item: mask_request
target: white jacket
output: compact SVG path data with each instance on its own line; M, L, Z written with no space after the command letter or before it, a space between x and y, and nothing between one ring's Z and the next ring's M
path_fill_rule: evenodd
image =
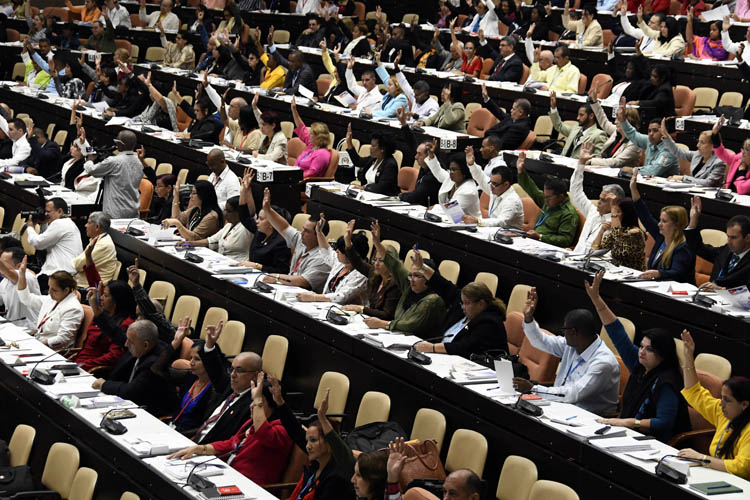
M469 178L455 190L452 199L449 194L456 184L450 178L449 172L441 167L436 157L432 159L428 157L425 161L428 166L435 177L441 184L438 195L438 200L440 204L445 204L452 200L457 200L465 215L474 216L472 217L481 218L481 212L477 186L473 179Z
M39 313L35 324L37 331L35 336L40 341L46 340L50 348L57 349L65 348L72 345L83 320L84 314L83 308L75 294L71 292L61 301L57 303L48 295L34 295L30 293L28 286L23 290L18 291L19 300L31 310Z

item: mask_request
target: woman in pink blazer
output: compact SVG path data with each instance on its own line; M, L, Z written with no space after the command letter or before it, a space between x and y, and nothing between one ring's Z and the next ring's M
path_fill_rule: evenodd
M308 130L297 111L295 98L291 102L291 108L295 125L294 133L305 143L307 147L297 159L295 165L302 169L304 178L313 177L320 177L324 175L330 162L331 156L331 152L329 148L330 138L329 130L326 124L319 122L314 122Z
M729 189L742 195L750 194L750 139L746 139L743 144L742 149L739 153L734 154L727 151L724 147L719 133L724 121L723 114L712 129L712 139L714 148L714 152L719 159L725 162L728 167L728 173L726 179L725 188Z

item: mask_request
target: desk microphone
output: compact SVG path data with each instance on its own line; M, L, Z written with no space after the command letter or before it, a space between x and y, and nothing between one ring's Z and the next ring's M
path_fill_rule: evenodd
M29 374L29 379L34 381L40 384L47 385L52 385L56 377L46 369L38 368L39 364L57 354L57 352L53 352L53 353L45 357L36 363L32 369Z
M529 392L546 395L558 397L562 397L561 398L565 397L565 394L548 392L549 391L540 391L537 389L533 389Z
M202 477L195 473L196 468L209 462L215 459L221 459L235 452L235 450L232 450L223 454L213 456L209 459L196 463L191 470L185 483L194 489L199 492L209 488L214 488L216 485L212 482ZM219 467L223 467L223 465L217 464L211 464L214 466Z
M120 407L112 408L105 413L102 418L99 425L100 428L105 430L108 433L115 435L120 435L126 433L128 429L121 423L119 421L108 418L109 414L114 411L122 410L141 409L146 407L143 404L142 406L124 407Z
M432 363L432 359L425 354L419 351L414 347L417 343L422 342L431 342L435 340L441 339L444 337L442 336L419 340L410 346L407 356L408 359L418 364L424 365L428 365Z
M705 289L699 288L698 289L692 300L692 303L708 308L712 308L710 307L717 303L715 300L711 298L704 295L700 295L702 291L705 291Z
M135 221L140 219L132 219L128 224L124 232L129 235L136 237L143 236L145 235L145 232L139 229L135 228L131 228L131 226Z
M605 268L597 264L591 264L592 257L599 257L604 255L609 252L609 249L594 249L592 248L585 256L584 260L580 268L582 270L591 272L596 273Z
M254 286L251 288L262 293L275 293L275 289L269 284L264 282L259 278L262 276L271 276L275 279L282 282L291 283L291 280L284 278L272 276L270 273L260 272L260 276L256 279Z

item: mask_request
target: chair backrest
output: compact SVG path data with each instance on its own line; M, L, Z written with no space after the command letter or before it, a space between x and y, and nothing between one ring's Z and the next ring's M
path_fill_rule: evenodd
M273 42L281 44L285 43L289 43L290 37L290 32L287 30L274 30Z
M61 7L45 7L42 11L43 15L47 18L54 17L59 17L62 22L70 22L70 12L68 9ZM137 13L135 17L138 17Z
M538 480L532 487L527 500L547 500L551 499L560 500L577 500L580 498L573 489L564 484L552 481L544 480Z
M738 92L729 91L727 92L723 92L719 101L718 106L732 106L742 108L743 99L744 99L742 94Z
M419 18L420 20L419 14L413 13L407 13L402 16L402 23L415 24L419 24Z
M484 58L483 61L482 67L480 71L480 79L489 79L491 69L494 63L494 59L490 58Z
M536 380L543 385L550 385L554 383L556 372L560 359L543 351L537 349L525 338L519 351L519 361L528 367L530 379ZM544 334L554 335L553 334L543 329Z
M441 500L436 495L425 489L418 487L413 487L408 490L402 495L403 500Z
M298 157L303 153L306 148L306 144L300 139L296 137L294 137L288 140L287 150L288 158L288 165L294 165Z
M505 459L498 482L496 493L497 500L527 500L530 492L538 477L537 467L532 461L524 457L514 455L510 455Z
M515 311L523 313L524 308L529 290L533 287L523 284L515 284L512 290L506 308L506 314Z
M75 474L68 498L68 500L91 500L93 496L99 474L95 470L85 467L81 467Z
M552 123L551 118L547 115L541 115L537 117L537 118L533 129L539 139L549 140L554 129Z
M694 108L708 111L712 111L716 107L719 96L719 92L717 89L708 87L696 87L694 90L696 97Z
M328 220L329 230L326 236L328 240L336 241L346 233L347 229L347 222L340 220Z
M330 149L331 154L328 166L324 175L324 177L333 180L339 165L340 153L337 149Z
M317 78L316 82L318 95L323 96L325 95L331 85L332 79L331 75L327 74L322 74Z
M140 20L140 17L138 13L135 13L130 15L131 25L133 28L139 27L143 27L145 26L144 22Z
M282 121L280 124L282 131L285 135L288 141L292 138L294 131L294 127L295 129L294 123L289 121Z
M420 408L416 414L409 440L416 440L425 441L430 439L435 440L438 452L441 450L446 430L446 420L443 414L436 410L428 408Z
M125 492L121 495L120 500L140 500L140 497L134 493L130 492Z
M446 259L441 261L438 267L438 270L441 276L455 285L457 283L460 272L460 264L455 261Z
M171 316L172 307L174 303L176 291L174 285L168 282L157 280L152 283L149 292L149 297L152 299L163 299L163 313L166 318L170 318Z
M519 149L524 150L530 149L536 140L536 133L533 131L529 131L528 135L527 136L519 147Z
M483 108L479 108L472 113L467 126L467 133L479 137L484 137L485 131L492 127L498 121L489 110Z
M163 162L165 163L159 163L157 167L156 168L155 174L157 177L166 174L172 174L173 170L173 165L170 163Z
M465 121L469 121L472 115L476 110L481 108L481 104L477 102L470 102L465 105Z
M524 231L531 229L536 220L541 209L537 206L533 199L524 197L521 199L524 211Z
M304 213L296 213L292 221L292 226L299 231L302 231L304 225L310 218L310 214Z
M672 0L670 1L669 10L669 15L680 15L682 4L683 3L678 0Z
M8 445L9 459L10 466L16 467L17 466L26 465L34 442L36 432L35 428L24 424L18 424L15 428Z
M58 492L62 498L68 498L74 478L79 466L80 457L78 449L74 446L66 443L57 442L52 444L49 450L41 480L42 485L49 489Z
M171 321L173 325L178 325L181 320L186 316L191 318L193 326L197 324L201 303L200 298L189 295L182 295L177 300L171 316Z
M222 333L217 342L219 345L223 353L228 357L233 357L240 353L244 342L245 332L245 324L239 321L233 320L229 320L224 327Z
M326 389L330 389L329 402L329 413L336 414L344 413L348 396L350 384L348 377L341 373L337 372L327 371L322 374L318 387L313 406L318 409L325 395ZM340 421L340 417L333 419Z
M603 45L606 49L609 45L616 37L616 36L612 30L608 29L603 29L602 32L603 41Z
M523 63L522 71L522 75L519 83L522 85L525 84L528 79L530 75L530 67L524 64Z
M696 95L694 91L688 87L677 85L673 90L676 114L679 116L685 116L692 115L696 99Z
M604 99L610 95L611 89L613 85L613 81L612 77L608 74L604 73L597 73L593 78L591 82L590 88L592 89L598 86L597 97L599 99ZM603 30L606 31L612 31L610 30ZM605 42L605 48L607 45Z
M288 352L288 339L279 335L269 335L265 342L262 354L262 368L265 373L275 377L281 381L282 379Z
M457 429L452 436L446 457L445 466L445 470L449 472L465 468L471 470L481 478L483 473L488 447L487 439L481 434L475 431L467 429Z
M587 86L588 77L584 74L580 74L578 85L578 94L581 95L585 94L585 93Z
M205 313L202 322L200 333L200 338L205 339L208 326L218 325L218 323L222 321L226 323L228 320L228 314L227 310L221 307L214 307L209 308Z
M68 133L67 130L59 130L55 135L53 140L62 148L64 145L66 141Z
M419 168L409 167L404 167L399 170L398 175L398 185L402 193L403 192L409 192L414 191L418 178L419 172Z
M627 335L631 342L634 340L636 328L632 321L626 318L622 317L617 317L623 325L625 329ZM615 355L619 354L615 346L603 325L600 332L600 337Z
M118 49L123 48L127 50L128 54L130 54L132 45L130 41L121 39L116 39L115 41L115 45L116 49Z
M23 62L17 62L19 63L15 63L12 74L11 80L15 81L18 78L22 79L24 78L26 66Z
M402 151L398 149L394 151L393 156L393 157L396 162L399 169L401 168L403 160L403 153Z
M381 242L383 246L387 248L388 246L392 247L395 251L397 256L400 255L400 242L393 240L382 240Z
M177 177L177 183L181 185L187 183L187 178L189 171L188 169L184 168L179 170Z
M75 341L74 346L76 348L81 348L84 344L86 340L89 327L90 327L94 317L93 309L87 305L82 305L84 316L82 320L81 324L77 332Z
M20 35L19 31L11 28L6 28L6 32L7 42L16 42L20 41Z
M145 60L149 62L162 62L164 59L166 51L163 47L155 47L153 46L146 49Z
M391 401L389 396L385 393L373 391L368 391L363 396L357 414L354 426L356 428L374 422L387 422L390 414Z
M699 353L695 359L695 368L711 374L723 381L731 377L732 370L732 366L730 361L721 356L709 353Z
M487 272L478 272L475 278L474 282L485 284L490 291L493 296L495 296L497 292L498 282L499 284L499 279L497 275L493 273Z
M407 253L404 260L404 265L409 269L413 264L414 249L410 249ZM430 254L427 250L419 249L420 254L422 255L423 259L430 259Z
M154 189L154 185L145 177L140 180L139 190L140 194L139 210L141 214L148 214L153 197Z
M520 351L525 336L522 325L524 320L524 315L521 312L515 311L507 313L504 323L508 345L509 355L517 355Z

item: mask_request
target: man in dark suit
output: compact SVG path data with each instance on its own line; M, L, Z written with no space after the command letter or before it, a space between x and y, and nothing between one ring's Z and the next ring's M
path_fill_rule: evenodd
M714 264L711 273L709 282L704 283L701 288L711 290L731 288L750 284L750 224L750 220L747 216L739 215L732 217L727 223L727 244L720 247L705 244L697 227L702 210L702 204L700 196L694 196L691 203L690 220L685 232L686 238L689 246L697 255Z
M287 60L273 45L268 50L273 53L280 65L288 69L284 82L283 89L285 93L293 95L297 94L300 84L317 96L317 87L315 74L309 64L305 63L303 52L296 50L291 51Z
M494 81L507 81L516 83L520 83L523 72L523 61L515 52L516 39L510 35L502 38L499 44L500 53L491 54L496 61L489 73L489 80Z
M175 387L160 377L151 370L151 366L158 358L163 348L158 338L157 326L149 320L137 320L128 327L127 333L123 333L121 328L112 328L105 323L109 318L96 303L96 297L89 293L90 302L95 316L94 321L113 341L127 350L115 366L107 381L99 378L91 386L109 395L116 395L140 405L146 406L147 410L155 416L170 415L178 405L178 399Z
M381 57L381 61L393 62L401 52L401 57L400 61L403 66L414 67L413 46L406 38L406 34L404 28L399 26L393 28L391 37L384 48Z
M486 89L486 85L482 85L483 106L491 112L499 121L485 132L485 136L492 135L498 136L502 141L502 145L501 150L506 150L517 149L524 141L528 135L531 129L529 115L531 108L530 102L526 99L521 98L514 101L513 105L509 113L505 113L495 102L490 99Z
M44 130L38 127L33 129L33 134L29 141L32 146L32 155L28 160L26 171L35 174L45 177L49 177L56 173L59 169L61 156L60 148L57 143L49 140Z
M437 203L439 189L441 184L434 176L428 167L425 162L427 155L425 148L426 143L432 141L424 141L418 145L415 135L406 123L406 112L401 107L397 112L397 116L402 126L402 132L405 143L409 146L408 150L403 152L405 157L412 154L414 155L414 168L420 169L414 191L399 194L400 199L409 203L427 206ZM443 163L443 155L439 152L437 152L439 160Z

